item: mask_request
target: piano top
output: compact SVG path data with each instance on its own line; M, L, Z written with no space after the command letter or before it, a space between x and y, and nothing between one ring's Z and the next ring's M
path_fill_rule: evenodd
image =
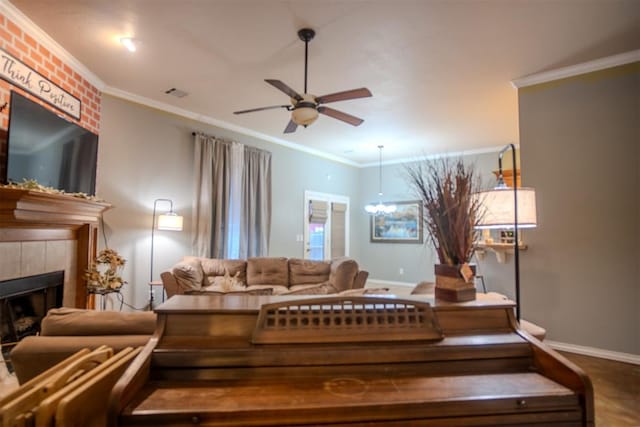
M320 297L330 297L334 295L284 295L280 296L230 295L176 295L166 301L154 310L159 314L198 313L234 312L239 313L258 313L262 305L287 301L306 300L316 299ZM429 303L436 311L443 310L466 310L475 308L480 309L502 309L515 307L515 302L497 297L478 294L476 300L456 303L435 299L432 294L420 295L411 295L399 297L391 294L367 295L363 297L382 298L393 300L405 300Z

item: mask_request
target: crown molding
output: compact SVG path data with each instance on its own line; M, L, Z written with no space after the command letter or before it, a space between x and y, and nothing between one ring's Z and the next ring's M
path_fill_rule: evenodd
M103 94L107 94L112 96L177 115L202 123L211 125L270 142L282 146L347 165L357 167L362 167L359 163L294 143L284 140L224 121L173 106L112 87L108 86L103 88Z
M382 165L388 165L417 162L427 160L450 157L456 157L492 153L496 153L504 148L505 144L500 145L469 150L450 152L445 152L413 157L396 159L382 162ZM367 163L359 164L359 167L363 168L370 167L377 167L381 164L378 162ZM518 144L515 144L516 148L520 148Z
M36 39L38 43L47 48L50 52L77 72L100 91L106 86L106 83L79 61L32 21L18 9L7 0L0 0L0 13L20 27L24 32L28 33Z
M640 61L640 50L635 50L595 60L534 74L512 80L511 84L517 89L548 82L570 77L614 67Z

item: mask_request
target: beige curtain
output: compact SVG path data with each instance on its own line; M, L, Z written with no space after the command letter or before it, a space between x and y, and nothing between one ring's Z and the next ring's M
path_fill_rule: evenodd
M223 257L227 243L225 230L229 212L230 170L226 165L230 162L230 145L214 137L196 133L194 156L195 190L193 209L193 224L194 224L192 249L194 255L206 257Z
M244 259L251 257L268 256L271 220L271 153L260 149L245 146L244 155L244 172L242 178L242 194L243 198L240 234L240 245L239 258Z
M195 172L195 193L193 207L194 234L193 239L193 254L197 256L220 258L243 258L268 255L271 218L271 153L237 143L218 139L204 134L196 134L194 166Z

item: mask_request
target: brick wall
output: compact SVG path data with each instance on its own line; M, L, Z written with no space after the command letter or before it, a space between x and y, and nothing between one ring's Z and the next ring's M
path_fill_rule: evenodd
M2 48L77 98L81 100L81 121L76 120L26 92L20 88L0 78L0 107L6 103L6 107L0 113L0 166L6 163L6 140L1 137L8 128L10 97L11 90L15 90L25 96L57 114L62 114L66 119L78 124L94 133L99 134L101 93L98 89L91 84L59 58L54 55L34 38L5 16L0 13L0 41Z

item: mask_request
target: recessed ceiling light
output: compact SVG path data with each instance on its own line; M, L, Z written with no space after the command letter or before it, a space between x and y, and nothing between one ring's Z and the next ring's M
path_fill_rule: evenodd
M130 52L134 52L136 51L136 47L134 39L130 37L124 37L120 38L120 43L127 48Z

